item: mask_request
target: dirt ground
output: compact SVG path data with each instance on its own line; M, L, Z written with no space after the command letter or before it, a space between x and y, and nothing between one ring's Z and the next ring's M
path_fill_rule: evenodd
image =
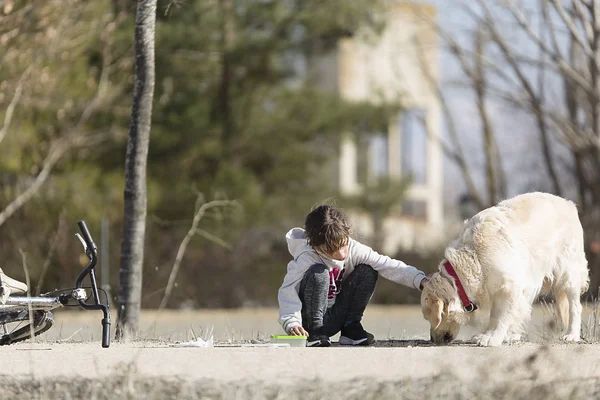
M248 344L263 342L270 334L278 333L275 309L233 311L145 313L143 319L143 338L125 343L113 343L109 349L102 349L98 339L100 331L100 316L92 312L56 315L56 326L37 342L27 342L0 348L5 361L0 377L7 398L92 398L264 399L406 399L441 398L514 399L597 398L600 394L600 345L594 343L564 344L551 338L547 310L538 307L530 330L531 342L497 348L479 348L464 340L442 347L431 346L427 339L427 326L416 307L371 307L364 322L379 340L376 346L368 348L351 348L339 346L323 349L244 347ZM207 337L212 331L216 344L214 348L178 347L194 335ZM593 316L588 315L585 329L590 330Z

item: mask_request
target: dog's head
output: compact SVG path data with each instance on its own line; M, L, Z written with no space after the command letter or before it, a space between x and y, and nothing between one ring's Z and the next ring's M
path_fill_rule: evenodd
M430 332L431 341L437 344L447 344L453 341L457 337L460 330L460 326L464 323L462 317L464 312L456 300L456 290L449 280L438 272L432 275L428 283L424 286L421 297L421 307L424 318L429 321L431 325Z

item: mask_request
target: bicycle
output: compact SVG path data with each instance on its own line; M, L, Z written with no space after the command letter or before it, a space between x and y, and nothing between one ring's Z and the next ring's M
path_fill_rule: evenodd
M108 301L104 305L100 300L95 273L95 268L97 261L97 248L84 221L79 221L78 225L82 235L76 232L76 236L82 244L89 262L79 274L74 288L61 289L36 296L9 296L5 304L0 306L0 345L8 345L29 339L45 332L53 326L54 317L51 311L64 306L77 306L69 303L75 300L82 309L92 310L102 310L103 314L102 325L102 347L107 349L110 345L110 328L111 322ZM91 296L87 295L86 288L82 287L85 276L89 276L91 285ZM21 324L29 322L25 327ZM94 301L89 302L92 296Z

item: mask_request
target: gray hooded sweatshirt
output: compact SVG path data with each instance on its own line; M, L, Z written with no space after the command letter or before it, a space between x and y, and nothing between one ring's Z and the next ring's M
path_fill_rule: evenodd
M287 333L292 326L302 326L302 319L301 315L302 303L299 296L300 283L308 269L315 264L325 264L331 272L334 268L345 271L343 276L348 276L358 264L367 264L385 278L408 287L419 289L420 283L426 277L423 272L398 260L379 254L367 246L360 243L353 239L349 239L348 255L345 260L339 261L320 255L309 246L306 239L304 228L293 228L286 235L288 250L294 259L287 264L287 271L283 283L278 292L279 312L279 323ZM335 300L335 295L328 299L328 307L334 306Z

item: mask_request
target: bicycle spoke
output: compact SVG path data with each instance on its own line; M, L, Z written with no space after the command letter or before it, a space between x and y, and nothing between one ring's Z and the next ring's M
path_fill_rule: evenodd
M4 334L8 334L12 333L18 329L22 326L24 321L19 321L16 325L12 325L9 323L4 323L3 326L4 330ZM9 325L11 329L7 329L7 325Z
M51 312L43 311L34 311L32 319L27 311L21 312L15 312L0 314L1 318L0 325L3 325L4 334L0 336L0 345L5 345L25 340L38 335L49 329L53 324L54 320Z

